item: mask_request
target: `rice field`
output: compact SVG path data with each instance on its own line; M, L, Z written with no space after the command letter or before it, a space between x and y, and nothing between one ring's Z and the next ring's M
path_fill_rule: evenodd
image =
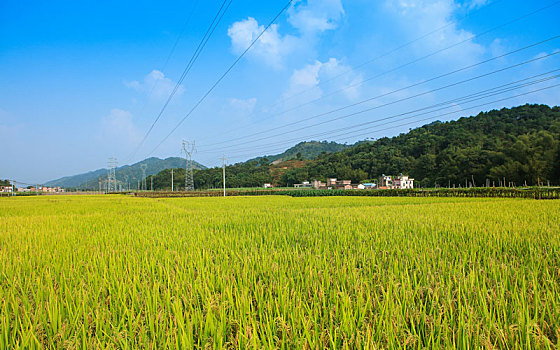
M183 348L323 349L388 348L560 348L560 201L486 198L417 198L345 197L295 198L279 196L214 198L137 198L121 196L44 196L0 199L0 349L69 348L150 349Z

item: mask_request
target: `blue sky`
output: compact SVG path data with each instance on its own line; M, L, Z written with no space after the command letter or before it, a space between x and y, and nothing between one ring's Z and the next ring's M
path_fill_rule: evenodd
M0 144L5 156L0 166L0 178L39 182L104 167L108 158L114 155L122 166L152 156L180 156L181 139L195 140L198 151L193 158L208 166L218 165L224 152L230 164L260 155L278 153L302 140L331 140L351 143L363 139L395 135L434 120L448 120L476 114L480 111L529 103L559 104L560 88L546 88L559 83L552 73L540 76L551 79L473 102L451 100L560 69L560 55L548 56L560 50L560 38L502 57L497 57L560 34L560 5L553 1L455 0L321 0L297 0L262 37L190 117L165 142L157 146L285 4L286 0L254 1L234 0L196 63L138 153L131 156L159 112L221 4L221 0L177 1L6 1L0 2ZM449 100L445 110L417 115L404 113ZM537 58L541 59L448 88L441 87ZM484 61L490 62L412 87L407 86ZM332 113L319 115L353 104L357 104ZM355 126L344 133L333 130ZM175 42L177 47L165 64ZM371 111L346 116L367 109Z

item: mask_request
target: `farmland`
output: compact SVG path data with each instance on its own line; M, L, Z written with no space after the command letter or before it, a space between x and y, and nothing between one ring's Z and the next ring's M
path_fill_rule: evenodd
M428 348L557 348L560 344L560 200L486 198L333 197L295 198L280 196L216 198L140 198L110 195L91 196L0 198L0 348L307 348L390 348L395 347Z

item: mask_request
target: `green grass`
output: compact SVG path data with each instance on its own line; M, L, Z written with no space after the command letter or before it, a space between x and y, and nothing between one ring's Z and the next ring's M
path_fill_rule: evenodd
M259 197L146 199L121 196L47 196L0 199L0 348L236 348L547 348L558 349L560 334L560 201L540 201L519 199L326 197L322 198Z

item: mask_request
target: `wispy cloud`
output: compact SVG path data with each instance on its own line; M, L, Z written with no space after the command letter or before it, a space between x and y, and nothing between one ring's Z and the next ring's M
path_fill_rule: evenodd
M452 0L387 0L385 4L395 23L412 39L417 38L419 34L429 33L438 30L434 34L430 35L414 46L414 50L420 55L430 53L440 49L443 49L460 42L465 42L457 46L446 50L439 54L430 61L435 62L445 62L451 65L461 65L479 60L486 50L484 46L476 43L471 39L473 33L460 28L453 15L462 5Z
M356 72L349 66L342 63L334 57L324 62L318 60L299 69L295 69L291 75L288 89L284 93L283 98L290 100L291 105L314 99L319 98L324 94L320 84L329 81L336 77L336 90L343 89L343 95L346 99L353 100L359 96L360 92L360 84L363 79L362 75Z
M107 139L120 145L127 146L134 144L140 141L140 133L134 124L132 114L128 111L116 108L110 111L110 113L102 118L103 136Z
M257 100L256 98L242 99L234 98L230 98L229 100L229 104L231 108L235 111L243 114L247 114L252 113L255 107Z
M308 0L307 2L299 1L289 9L289 15L288 20L290 24L304 34L313 34L335 29L338 25L338 23L345 13L342 4L341 0Z
M158 70L154 70L144 77L143 82L135 81L125 82L125 86L133 89L143 94L153 101L161 101L167 99L177 84L165 76L164 73ZM180 96L185 90L181 84L177 90L175 95Z

